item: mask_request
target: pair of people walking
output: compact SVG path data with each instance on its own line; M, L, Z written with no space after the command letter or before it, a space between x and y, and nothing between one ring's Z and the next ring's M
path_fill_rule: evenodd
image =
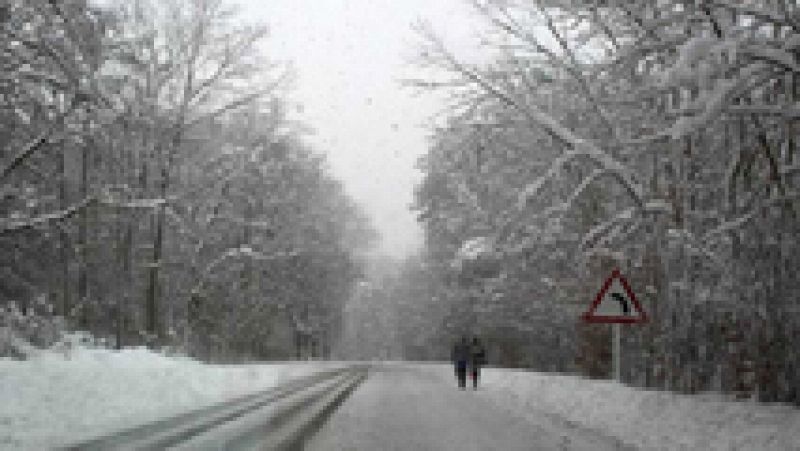
M471 343L468 341L466 335L460 339L462 340L454 345L452 353L452 358L454 365L459 388L466 389L467 370L469 370L473 385L473 389L477 389L480 375L480 370L481 366L486 364L486 353L485 349L478 338L474 337Z

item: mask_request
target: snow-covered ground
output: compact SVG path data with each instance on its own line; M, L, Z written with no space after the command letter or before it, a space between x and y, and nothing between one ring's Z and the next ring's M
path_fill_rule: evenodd
M581 441L612 438L641 449L800 450L800 410L791 406L727 401L716 395L691 396L635 389L614 382L589 380L574 376L491 368L484 370L480 391L458 393L450 365L392 363L376 365L372 385L367 384L357 391L368 411L359 417L358 403L347 403L331 418L332 427L364 435L374 444L390 444L393 436L408 443L409 437L437 439L431 416L465 418L462 426L484 432L478 436L500 440L512 431L540 430L534 437L544 443L554 437L578 448ZM115 351L78 347L68 352L50 351L38 352L27 361L0 359L0 449L41 449L77 442L270 387L288 379L344 364L313 362L236 365L208 365L183 357L167 356L142 349ZM366 419L347 427L356 418L368 419L393 410L385 428L368 426ZM320 437L314 442L323 448L335 444ZM397 422L406 417L405 427Z
M641 390L609 381L588 380L577 376L547 374L503 369L486 369L483 375L484 395L530 418L546 414L586 428L596 430L642 449L763 450L800 450L800 409L788 405L725 401L720 395L708 394L690 396L666 392Z
M32 449L39 450L84 440L268 388L290 378L300 377L336 364L310 363L288 363L233 365L209 365L184 357L167 356L144 349L127 349L117 352L103 349L78 347L67 352L51 351L38 352L25 362L0 357L0 449Z
M458 391L450 365L390 363L377 368L373 376L347 401L312 441L309 449L434 449L438 450L525 449L562 449L585 450L614 449L673 450L800 450L800 409L785 405L772 405L724 400L718 395L687 396L673 393L641 390L609 381L598 381L572 376L493 368L485 369L479 391Z

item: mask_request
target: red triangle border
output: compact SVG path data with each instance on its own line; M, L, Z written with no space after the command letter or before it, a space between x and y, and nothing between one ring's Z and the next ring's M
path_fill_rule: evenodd
M628 282L618 269L615 268L609 278L605 282L595 298L588 311L583 314L581 318L584 322L593 323L640 323L649 321L647 315L642 308ZM640 316L618 316L596 315L594 313L615 278L619 280L631 300L633 307Z

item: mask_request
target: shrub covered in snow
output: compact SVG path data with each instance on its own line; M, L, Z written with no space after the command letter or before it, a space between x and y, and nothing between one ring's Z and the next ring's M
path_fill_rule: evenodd
M50 347L61 339L65 329L65 323L62 317L52 314L52 309L43 296L37 298L33 306L29 307L25 311L21 310L16 302L9 302L4 308L0 309L0 357L10 357L18 359L25 359L38 349Z

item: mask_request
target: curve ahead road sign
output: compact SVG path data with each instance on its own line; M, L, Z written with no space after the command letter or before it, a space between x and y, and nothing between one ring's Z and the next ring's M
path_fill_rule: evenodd
M617 268L615 269L603 285L587 312L582 315L583 320L590 323L639 323L647 321L647 316L635 296L629 284Z

